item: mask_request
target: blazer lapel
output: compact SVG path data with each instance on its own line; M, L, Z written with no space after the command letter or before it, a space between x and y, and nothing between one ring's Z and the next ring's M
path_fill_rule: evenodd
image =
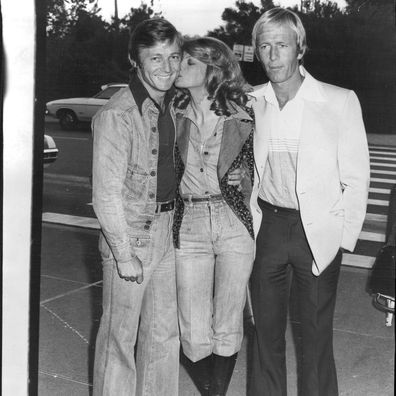
M311 179L317 177L315 173L315 169L312 169L313 156L317 154L318 150L324 145L326 145L326 142L323 138L323 133L326 126L326 122L320 114L326 114L321 103L318 103L306 101L304 105L298 154L297 161L297 185L301 187L301 183L305 184L307 182Z
M237 118L225 119L223 128L223 132L218 163L218 174L220 181L232 164L233 162L240 152L252 129L252 123L248 122L240 122Z

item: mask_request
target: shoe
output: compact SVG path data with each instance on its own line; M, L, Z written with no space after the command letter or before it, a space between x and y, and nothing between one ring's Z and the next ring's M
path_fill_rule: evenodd
M198 389L202 396L209 396L210 394L211 379L212 373L212 355L209 356L196 362L192 362L190 359L190 373L194 382L198 388Z
M211 382L209 396L225 396L230 382L235 365L237 357L237 353L231 356L227 357L213 354L213 365L212 380Z

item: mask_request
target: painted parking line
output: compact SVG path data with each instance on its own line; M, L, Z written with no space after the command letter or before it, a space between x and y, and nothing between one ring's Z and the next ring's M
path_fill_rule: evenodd
M91 185L89 177L64 174L46 173L44 173L44 182L63 184L79 184L89 186Z
M87 141L90 139L88 138L73 137L69 136L53 136L54 140L60 139L71 140Z
M47 212L42 213L42 222L57 224L70 226L86 228L91 229L100 229L99 223L97 219L95 218L77 216Z
M355 267L362 268L371 269L373 266L375 259L375 257L366 256L354 254L343 254L342 263L342 265Z

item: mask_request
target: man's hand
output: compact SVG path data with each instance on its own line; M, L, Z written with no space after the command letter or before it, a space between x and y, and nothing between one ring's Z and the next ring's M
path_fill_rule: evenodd
M228 183L229 185L240 186L242 180L245 175L245 170L241 168L237 168L229 173L228 178Z
M120 278L127 280L125 281L130 281L134 282L135 280L140 285L143 281L143 268L142 264L140 260L137 256L132 256L130 261L121 262L117 262L117 267Z

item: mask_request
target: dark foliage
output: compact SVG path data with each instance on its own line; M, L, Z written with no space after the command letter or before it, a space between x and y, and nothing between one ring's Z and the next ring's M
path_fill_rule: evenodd
M333 1L302 0L302 9L295 7L301 17L306 28L309 48L304 61L309 71L320 80L353 89L357 92L362 105L367 131L373 133L395 133L396 115L394 108L396 101L396 80L395 76L396 50L395 5L393 0L347 0L347 9L341 11ZM90 96L99 90L100 85L110 82L126 82L128 78L127 46L130 29L143 20L153 17L152 0L149 6L143 3L137 8L132 8L125 18L105 22L100 15L96 0L68 0L67 5L65 0L48 0L47 19L47 79L46 100L75 96ZM224 24L207 34L222 40L232 48L234 43L250 45L253 25L262 13L275 6L272 0L262 0L259 8L250 2L236 1L235 6L225 9L222 16ZM253 62L240 62L247 82L254 85L266 82L266 77L257 59Z

